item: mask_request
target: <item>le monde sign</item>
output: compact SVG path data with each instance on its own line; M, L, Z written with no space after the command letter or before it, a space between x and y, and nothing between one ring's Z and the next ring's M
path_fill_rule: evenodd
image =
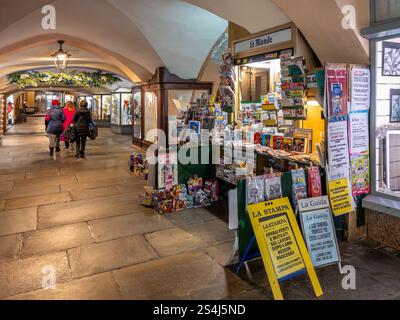
M269 47L273 46L290 41L292 41L292 28L288 28L283 30L267 34L257 37L249 39L235 43L235 54L251 50Z

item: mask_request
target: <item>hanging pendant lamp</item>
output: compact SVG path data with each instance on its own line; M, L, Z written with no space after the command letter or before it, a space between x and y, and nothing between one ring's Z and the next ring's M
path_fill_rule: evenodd
M57 69L61 70L65 70L67 68L69 60L71 56L71 55L64 51L62 47L64 43L64 41L63 40L59 40L58 42L60 46L59 50L52 55L52 57L54 61L54 63Z

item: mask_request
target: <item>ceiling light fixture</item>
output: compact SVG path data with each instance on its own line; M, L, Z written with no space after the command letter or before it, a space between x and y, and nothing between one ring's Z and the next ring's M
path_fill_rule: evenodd
M54 61L55 66L60 70L64 70L67 68L69 60L71 56L70 54L64 51L62 47L64 43L64 41L63 40L59 40L58 42L60 46L59 50L52 55L52 57Z

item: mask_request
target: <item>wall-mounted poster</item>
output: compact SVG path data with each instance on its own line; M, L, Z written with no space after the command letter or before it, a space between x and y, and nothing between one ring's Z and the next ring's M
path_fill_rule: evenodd
M369 111L359 111L357 112L351 112L349 115L349 121L350 143L350 154L352 155L369 153Z
M368 67L356 66L352 66L351 73L351 111L368 110L370 109L370 71Z
M369 155L362 155L351 158L351 174L352 192L353 196L357 196L363 194L368 194L370 191L370 176L369 159Z
M382 53L382 76L400 76L400 43L390 42L383 42L382 47L383 52Z
M400 121L400 90L398 89L391 89L390 92L390 123L399 123Z
M327 102L328 108L329 116L334 117L339 116L343 116L347 115L348 111L348 99L347 68L347 64L326 64L326 88L328 100Z
M329 122L328 127L328 146L329 168L329 180L338 180L343 178L348 179L349 175L349 169L350 165L349 160L348 132L347 119L333 119Z

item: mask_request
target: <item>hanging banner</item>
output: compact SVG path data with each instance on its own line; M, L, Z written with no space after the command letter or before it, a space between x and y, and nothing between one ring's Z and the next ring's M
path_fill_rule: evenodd
M360 66L351 66L351 102L350 107L351 105L351 111L361 111L370 109L370 72L369 68Z
M339 250L332 215L330 209L328 196L299 200L299 207L300 219L306 244L314 267L322 267L338 263L340 262Z
M370 194L370 176L369 159L369 155L362 155L356 156L351 158L351 173L352 195L355 196L366 194Z
M356 112L351 112L349 115L349 121L350 143L350 155L365 154L369 154L369 111L358 111Z
M335 180L329 182L329 196L332 209L335 216L338 216L352 212L354 210L350 196L348 179L346 177L345 179Z
M343 119L332 119L328 124L328 147L329 169L329 180L337 180L345 178L349 178L349 169L350 165L349 160L348 132L347 120L344 116Z
M309 255L288 198L285 198L256 204L248 206L248 211L263 261L273 293L276 300L284 300L278 283L292 278L307 271L313 286L317 298L323 294Z
M346 116L348 112L348 99L347 68L347 64L332 64L328 63L325 68L326 72L326 84L328 113L330 117Z

